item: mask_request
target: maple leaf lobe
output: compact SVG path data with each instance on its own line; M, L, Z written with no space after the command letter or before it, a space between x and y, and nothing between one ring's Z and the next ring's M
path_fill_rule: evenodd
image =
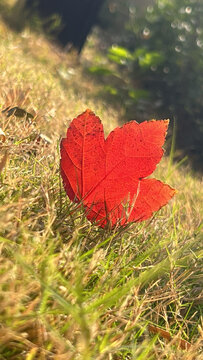
M145 121L139 125L135 120L113 130L105 140L103 128L101 121L92 111L88 109L72 121L67 131L67 137L61 141L61 156L60 167L65 189L67 194L72 201L82 201L86 212L87 218L91 221L97 221L98 225L103 227L107 224L114 226L119 222L120 226L130 222L147 220L152 214L163 206L172 198L175 193L174 189L158 180L154 179L146 179L155 169L162 157L164 151L162 147L164 143L169 121L167 120L159 120Z

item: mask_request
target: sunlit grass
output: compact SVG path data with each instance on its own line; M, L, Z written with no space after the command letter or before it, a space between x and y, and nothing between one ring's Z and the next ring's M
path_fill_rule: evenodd
M1 174L0 261L0 359L80 359L84 360L95 359L173 359L200 360L202 355L202 254L202 181L194 177L190 168L178 167L167 159L163 159L156 171L156 177L165 180L179 190L177 196L150 221L111 231L99 229L87 221L82 210L75 210L75 205L70 203L64 191L59 174L59 138L65 134L69 120L87 108L92 108L101 118L107 132L116 126L120 113L94 97L97 85L83 74L83 63L89 55L86 48L80 65L76 66L73 58L50 46L43 38L26 31L20 35L13 34L4 24L0 22L0 54L1 58L0 85L0 102L1 110L8 106L19 106L35 114L31 124L23 118L1 114L1 124L6 136L6 142L1 145L1 155L8 150L8 161ZM149 323L165 330L172 336L170 341L150 332ZM179 345L181 338L193 344L188 350L181 349ZM37 140L40 133L49 136L51 141L47 144L43 139Z

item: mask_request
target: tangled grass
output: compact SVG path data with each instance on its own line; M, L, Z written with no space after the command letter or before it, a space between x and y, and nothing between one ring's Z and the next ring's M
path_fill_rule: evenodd
M59 173L59 140L67 128L68 120L87 108L91 108L104 119L104 127L108 131L115 127L119 118L119 112L94 97L97 85L83 73L83 63L90 54L87 46L80 64L76 66L72 57L50 46L43 38L26 31L19 35L13 33L0 21L0 102L1 110L17 108L23 109L27 112L20 118L14 110L9 116L8 111L1 113L1 126L6 138L0 145L1 180L0 195L0 359L18 360L47 359L115 360L130 359L140 359L201 360L203 332L202 324L203 305L202 290L202 181L194 176L190 168L174 164L166 158L156 171L156 177L167 181L179 190L177 197L150 221L110 231L98 228L87 221L82 211L69 202L63 189ZM27 118L26 113L34 115L31 119Z

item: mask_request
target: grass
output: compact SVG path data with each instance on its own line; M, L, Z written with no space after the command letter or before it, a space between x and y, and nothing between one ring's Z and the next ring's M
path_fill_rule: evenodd
M0 262L0 359L52 359L61 360L76 359L87 360L91 359L104 360L140 359L200 360L202 356L202 344L203 336L202 319L203 313L202 280L202 181L194 176L190 168L173 163L172 159L165 158L156 171L156 177L165 180L179 191L174 200L149 221L110 231L97 228L86 220L82 210L75 210L64 192L59 173L59 140L65 133L69 120L87 108L92 108L102 119L107 133L118 124L122 109L111 106L95 96L100 87L84 71L85 64L95 54L90 42L83 53L80 64L76 65L74 57L63 53L49 44L43 37L35 35L27 30L17 36L0 20L0 105L2 110L9 106L18 106L33 114L35 118L30 122L23 117L1 115L1 125L7 140L1 144L1 160L6 152L7 161L1 173ZM51 139L46 141L42 135L47 135Z

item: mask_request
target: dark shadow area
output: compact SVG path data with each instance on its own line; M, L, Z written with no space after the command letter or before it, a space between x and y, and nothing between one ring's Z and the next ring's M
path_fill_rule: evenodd
M17 0L8 18L10 25L20 32L27 24L42 31L53 40L57 42L60 46L66 50L70 49L73 47L80 53L85 43L86 39L94 24L97 24L97 16L102 4L105 0L36 0Z

